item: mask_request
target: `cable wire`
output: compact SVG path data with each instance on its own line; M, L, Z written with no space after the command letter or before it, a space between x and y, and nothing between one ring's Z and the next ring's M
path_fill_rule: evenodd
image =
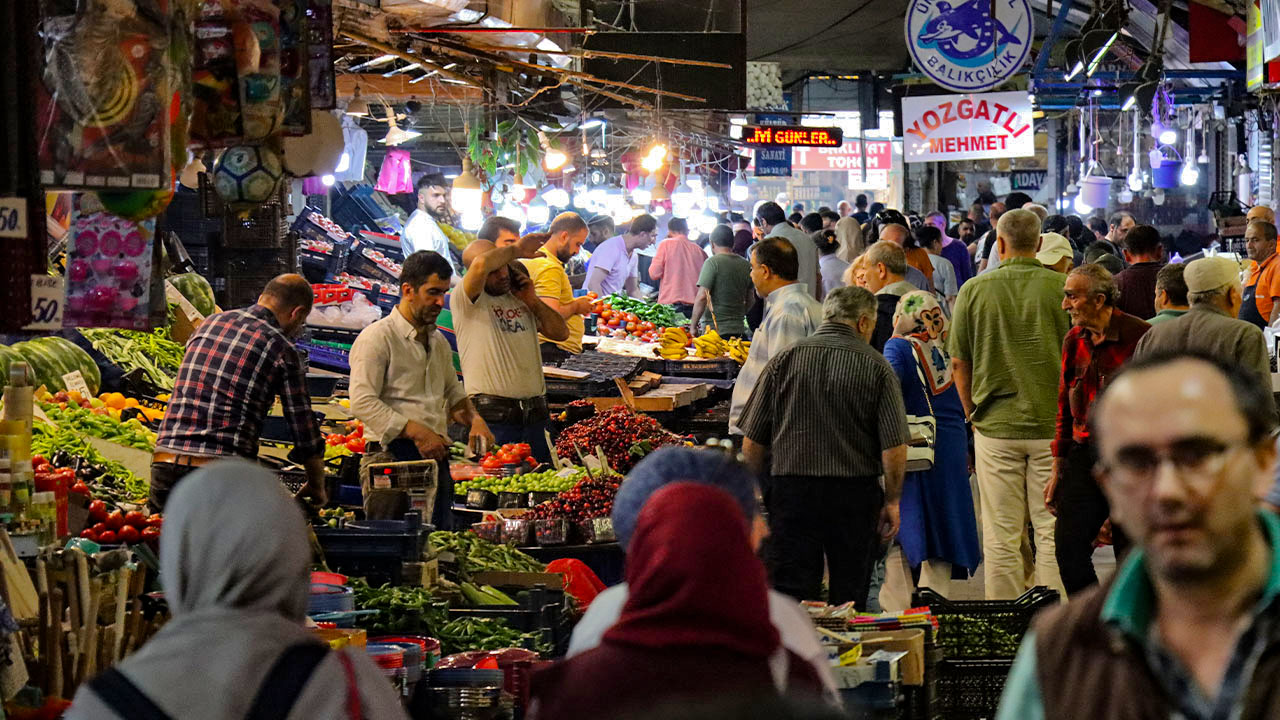
M871 5L874 0L866 0L866 1L835 21L825 28L783 47L755 57L751 60L757 60L775 55L797 47L817 38L833 29L837 26L848 20L862 10Z

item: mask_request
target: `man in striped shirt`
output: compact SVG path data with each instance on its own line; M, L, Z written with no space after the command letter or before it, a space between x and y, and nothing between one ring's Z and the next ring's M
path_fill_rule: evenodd
M858 609L866 608L873 558L880 542L897 536L900 498L910 437L899 381L887 360L868 343L876 323L876 298L863 288L849 287L835 289L823 303L823 322L815 333L772 358L757 382L740 420L744 433L743 451L748 463L758 474L771 473L771 495L768 505L771 534L770 572L777 590L801 600L819 600L825 560L829 573L829 601L832 605L853 601ZM773 454L766 468L768 450Z

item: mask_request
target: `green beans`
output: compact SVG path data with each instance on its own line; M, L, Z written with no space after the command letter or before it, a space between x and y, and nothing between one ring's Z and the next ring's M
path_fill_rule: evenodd
M171 391L174 386L174 379L180 366L184 351L183 347L170 338L168 328L162 328L152 332L146 332L116 329L80 329L81 334L90 341L93 347L127 372L139 369L147 381L166 391Z

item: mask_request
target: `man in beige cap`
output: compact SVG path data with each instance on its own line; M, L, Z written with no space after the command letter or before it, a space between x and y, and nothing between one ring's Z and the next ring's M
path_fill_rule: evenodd
M1187 265L1184 274L1190 306L1186 315L1155 325L1138 343L1134 356L1137 360L1162 352L1196 351L1218 357L1224 362L1242 365L1255 370L1260 380L1269 387L1271 382L1270 360L1262 331L1257 326L1236 318L1243 303L1243 291L1238 262L1221 256L1197 259Z
M1059 233L1051 232L1041 234L1040 250L1036 253L1036 259L1047 268L1065 275L1073 266L1074 251L1067 239Z

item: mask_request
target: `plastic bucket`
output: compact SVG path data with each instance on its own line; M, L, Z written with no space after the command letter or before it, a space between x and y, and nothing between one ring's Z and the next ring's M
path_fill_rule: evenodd
M1155 188L1168 189L1173 189L1179 187L1179 179L1183 164L1181 161L1177 161L1165 160L1160 166L1151 169L1152 183Z
M1109 201L1112 181L1109 177L1091 176L1086 177L1080 181L1080 198L1087 205L1094 208L1107 208Z

